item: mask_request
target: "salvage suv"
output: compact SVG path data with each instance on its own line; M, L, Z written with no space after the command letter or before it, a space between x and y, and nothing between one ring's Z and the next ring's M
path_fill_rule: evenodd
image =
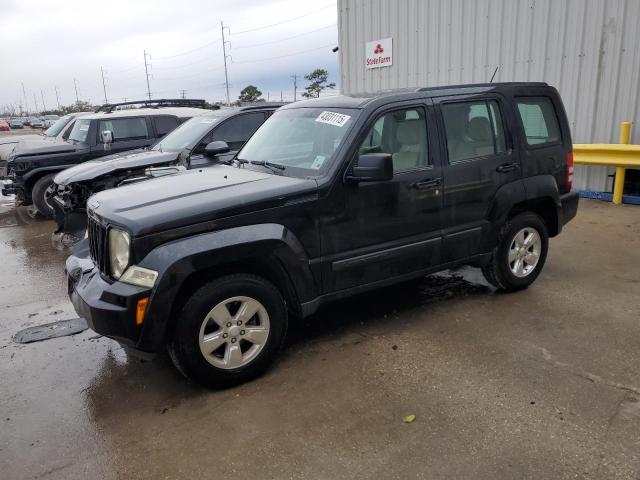
M283 103L263 103L251 106L221 109L191 119L179 126L151 148L142 150L113 155L80 164L65 170L56 175L48 193L58 228L56 233L66 233L76 238L84 236L87 221L86 208L87 199L93 194L108 189L178 172L185 169L206 167L213 162L228 162L262 124ZM219 141L224 141L226 145L220 148Z
M204 107L206 103L202 100L163 100L138 101L104 105L96 113L82 117L76 120L72 129L65 141L46 142L25 140L18 143L8 156L7 163L7 178L13 182L1 189L4 195L15 194L17 202L24 205L34 205L39 213L48 218L53 218L54 211L46 192L51 184L56 173L79 163L114 153L150 146L187 119L209 112ZM135 105L140 105L147 108L131 108ZM112 142L104 141L108 136ZM110 133L105 138L102 133Z
M252 379L264 372L282 346L289 319L309 316L327 302L464 264L480 267L489 282L504 291L527 289L539 275L546 260L549 242L577 212L578 196L571 189L573 170L571 133L558 91L544 83L507 83L428 88L367 98L338 96L293 103L275 112L240 150L232 165L219 165L97 193L88 201L88 239L79 243L66 263L69 296L78 314L86 319L93 330L140 352L154 353L167 346L174 363L183 374L209 387L225 387Z

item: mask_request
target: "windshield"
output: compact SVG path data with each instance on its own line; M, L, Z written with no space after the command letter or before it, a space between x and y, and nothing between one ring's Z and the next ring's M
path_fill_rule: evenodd
M328 167L345 134L357 116L358 110L350 109L295 108L277 111L260 127L238 154L238 159L253 162L268 162L286 167L285 174L312 176L318 175L319 171Z
M219 116L208 115L201 117L195 117L187 121L168 134L152 148L152 150L168 152L179 152L185 149L192 150L199 142L223 117Z
M86 142L89 129L91 121L90 119L81 119L76 121L71 132L69 136L69 140L81 143L85 143Z
M45 136L50 137L56 137L63 129L67 125L71 119L71 116L63 116L47 129L44 133Z

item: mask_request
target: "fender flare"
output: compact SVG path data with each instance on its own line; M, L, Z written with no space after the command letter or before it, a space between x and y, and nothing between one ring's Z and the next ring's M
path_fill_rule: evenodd
M68 165L60 165L44 167L40 167L29 171L21 177L25 186L29 183L32 183L33 178L33 183L44 174L52 173L61 171L76 165L77 164L72 164Z
M145 322L139 342L138 348L149 351L158 350L163 343L172 315L175 311L174 305L185 281L194 274L217 268L224 272L225 266L240 262L245 263L254 261L263 265L269 261L269 267L279 268L275 274L287 279L287 284L280 286L288 291L283 292L290 302L296 302L292 306L295 312L301 303L318 295L318 288L313 278L309 265L309 259L301 243L287 227L279 224L257 224L220 230L179 239L156 247L141 260L138 265L158 272L158 278L150 299L147 317L153 321Z

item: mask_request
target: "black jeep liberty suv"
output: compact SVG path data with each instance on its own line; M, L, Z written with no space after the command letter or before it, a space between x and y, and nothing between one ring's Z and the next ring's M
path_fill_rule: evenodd
M188 377L209 387L225 387L252 379L264 372L282 345L289 319L312 315L323 303L448 268L468 264L481 268L488 281L503 291L526 289L541 274L549 243L577 213L578 195L571 191L573 168L571 134L558 91L544 83L506 83L429 88L368 98L331 97L293 103L273 113L238 153L232 164L198 169L98 193L88 199L89 234L66 262L69 295L78 313L96 331L138 351L152 353L167 347L177 368Z

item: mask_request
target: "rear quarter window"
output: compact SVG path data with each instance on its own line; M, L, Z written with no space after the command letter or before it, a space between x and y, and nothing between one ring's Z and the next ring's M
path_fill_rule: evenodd
M551 99L547 97L516 97L517 108L523 125L525 137L528 145L533 146L559 142L561 138L560 130L557 115Z

